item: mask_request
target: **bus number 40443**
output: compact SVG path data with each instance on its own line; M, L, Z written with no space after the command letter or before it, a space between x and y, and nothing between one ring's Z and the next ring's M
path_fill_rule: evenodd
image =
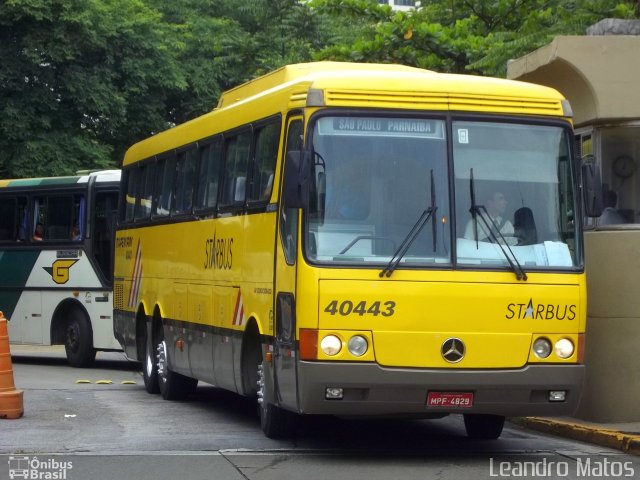
M353 302L349 300L345 300L340 303L336 300L332 300L325 308L324 311L332 315L338 315L347 316L352 314L356 314L360 316L369 315L377 316L380 315L387 317L394 315L396 304L394 301L374 301L369 304L365 301Z

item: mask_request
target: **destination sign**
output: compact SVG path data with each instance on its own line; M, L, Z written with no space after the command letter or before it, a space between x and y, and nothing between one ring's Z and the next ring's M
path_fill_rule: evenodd
M438 120L395 118L353 117L333 117L320 119L318 128L321 135L333 134L336 135L343 135L347 134L391 136L408 137L422 137L443 139L443 122Z

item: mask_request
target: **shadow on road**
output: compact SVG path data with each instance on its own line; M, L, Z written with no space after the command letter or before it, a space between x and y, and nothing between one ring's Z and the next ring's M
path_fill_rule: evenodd
M371 457L380 456L409 457L440 454L467 455L472 454L483 455L497 451L508 452L510 441L528 437L525 432L505 431L500 439L492 441L472 440L467 437L461 415L454 415L440 419L429 420L398 418L370 419L346 419L330 416L298 416L297 427L293 436L283 440L293 443L293 448L300 452L307 450L317 452L336 453ZM262 435L255 401L208 385L200 384L196 392L187 402L194 406L211 411L213 417L221 416L235 423L256 429L255 435ZM283 448L282 441L274 441L274 449Z
M38 365L69 368L75 368L68 365L65 357L58 357L39 355L19 354L12 354L12 362L15 364L34 365ZM123 354L121 359L115 358L97 358L89 368L122 371L136 371L141 369L140 363L127 360ZM76 369L81 372L84 369ZM114 357L119 354L113 354Z

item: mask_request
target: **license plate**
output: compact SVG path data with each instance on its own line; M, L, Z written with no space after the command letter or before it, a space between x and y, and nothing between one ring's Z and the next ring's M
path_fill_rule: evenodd
M473 406L473 393L469 392L429 392L427 399L427 407L440 407L463 408L469 408Z

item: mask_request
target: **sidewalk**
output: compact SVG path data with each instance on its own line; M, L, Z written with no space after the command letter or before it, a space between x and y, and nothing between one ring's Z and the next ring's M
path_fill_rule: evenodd
M632 423L612 423L608 424L594 423L567 417L552 418L534 417L514 417L507 419L512 423L528 428L539 431L620 450L633 455L640 455L640 422Z

